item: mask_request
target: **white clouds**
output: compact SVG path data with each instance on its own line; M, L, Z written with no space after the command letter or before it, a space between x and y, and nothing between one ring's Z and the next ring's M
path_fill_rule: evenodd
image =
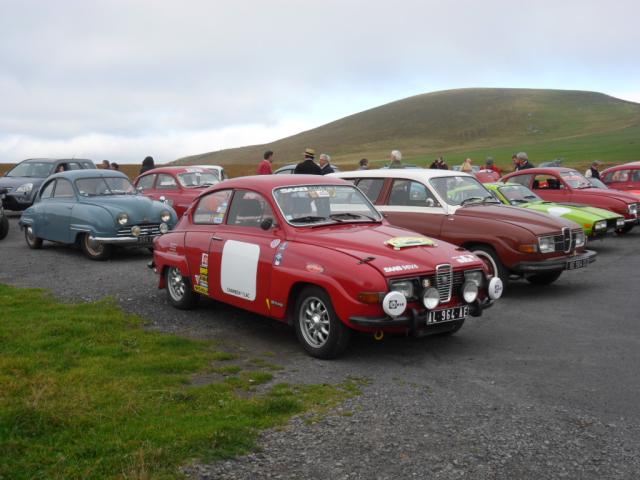
M141 151L165 150L175 157L229 146L271 140L266 134L296 133L281 126L295 124L299 118L308 127L397 98L432 90L476 86L509 86L589 89L605 91L634 90L640 69L636 51L639 38L634 22L640 9L636 1L539 1L528 5L521 2L464 0L453 2L406 0L379 4L362 1L209 1L161 2L149 0L58 1L54 2L4 0L0 5L0 153L15 152L16 141L25 153L30 148L52 151L86 149L89 157L138 157ZM198 140L200 134L216 139L213 146Z

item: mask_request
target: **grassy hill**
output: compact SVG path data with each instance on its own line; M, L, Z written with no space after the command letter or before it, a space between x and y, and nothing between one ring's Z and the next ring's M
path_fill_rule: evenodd
M380 165L384 163L391 149L400 149L408 162L423 164L439 155L444 155L450 164L460 163L466 156L471 156L477 164L488 155L494 156L500 165L507 166L514 151L526 150L535 163L563 156L567 165L585 165L596 158L612 164L640 159L640 104L621 100L597 92L553 90L512 89L462 89L430 93L407 98L346 117L314 129L267 144L230 149L177 159L178 164L212 163L237 166L233 170L251 169L266 149L276 151L276 165L297 161L306 146L331 154L335 162L347 166L354 166L360 158L366 157Z

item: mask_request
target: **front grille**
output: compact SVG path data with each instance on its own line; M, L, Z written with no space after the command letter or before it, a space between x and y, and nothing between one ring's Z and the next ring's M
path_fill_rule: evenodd
M436 272L436 287L440 295L440 299L441 303L445 303L450 301L451 297L452 290L453 284L453 275L452 266L448 264L437 265Z
M140 236L160 235L160 231L159 224L145 224L143 225L138 225L140 228ZM131 232L133 225L131 226L127 226L119 229L117 233L117 237L127 237L132 236Z
M607 230L612 229L616 229L617 227L617 218L607 219Z
M575 250L576 240L576 235L582 231L581 229L571 230L567 227L563 227L562 233L553 235L555 247L555 251L560 252L569 253L573 250Z

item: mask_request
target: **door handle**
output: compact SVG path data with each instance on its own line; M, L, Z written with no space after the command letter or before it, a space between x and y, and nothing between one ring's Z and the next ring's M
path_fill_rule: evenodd
M211 238L211 240L221 241L225 240L224 239L215 235L214 234Z

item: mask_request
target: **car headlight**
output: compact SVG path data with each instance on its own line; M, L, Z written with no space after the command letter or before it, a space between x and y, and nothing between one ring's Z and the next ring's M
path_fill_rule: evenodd
M160 217L162 222L167 223L170 221L171 217L171 215L169 211L163 210Z
M606 220L599 220L601 221L597 221L594 225L594 229L597 230L602 230L606 229L607 225L607 224Z
M466 281L462 287L462 295L466 303L470 303L474 302L477 298L478 294L478 285L473 281Z
M616 228L622 228L625 226L625 222L624 218L617 218L616 223Z
M423 304L427 309L431 310L435 308L439 305L440 301L440 296L438 290L435 288L431 287L424 290L423 295L423 299L422 297Z
M161 223L159 227L159 229L162 234L166 234L169 230L169 228L167 224L165 223Z
M129 219L127 214L123 212L121 213L119 213L117 217L117 222L121 225L123 226L127 224Z
M586 237L583 230L581 230L575 233L575 244L576 248L578 248L583 247L586 243Z
M628 206L628 210L631 215L637 216L638 212L638 205L636 204L631 204Z
M27 194L31 192L33 188L33 183L26 183L16 188L15 192L18 193L20 193Z
M412 281L403 280L399 281L391 282L390 286L390 290L399 292L403 294L406 298L410 298L414 296L414 286Z
M551 236L547 236L545 237L539 237L538 240L539 249L541 253L547 253L554 252L555 250L555 242L553 237Z
M481 271L468 271L464 273L464 274L466 281L470 281L475 283L479 288L483 285L484 277L484 273Z

